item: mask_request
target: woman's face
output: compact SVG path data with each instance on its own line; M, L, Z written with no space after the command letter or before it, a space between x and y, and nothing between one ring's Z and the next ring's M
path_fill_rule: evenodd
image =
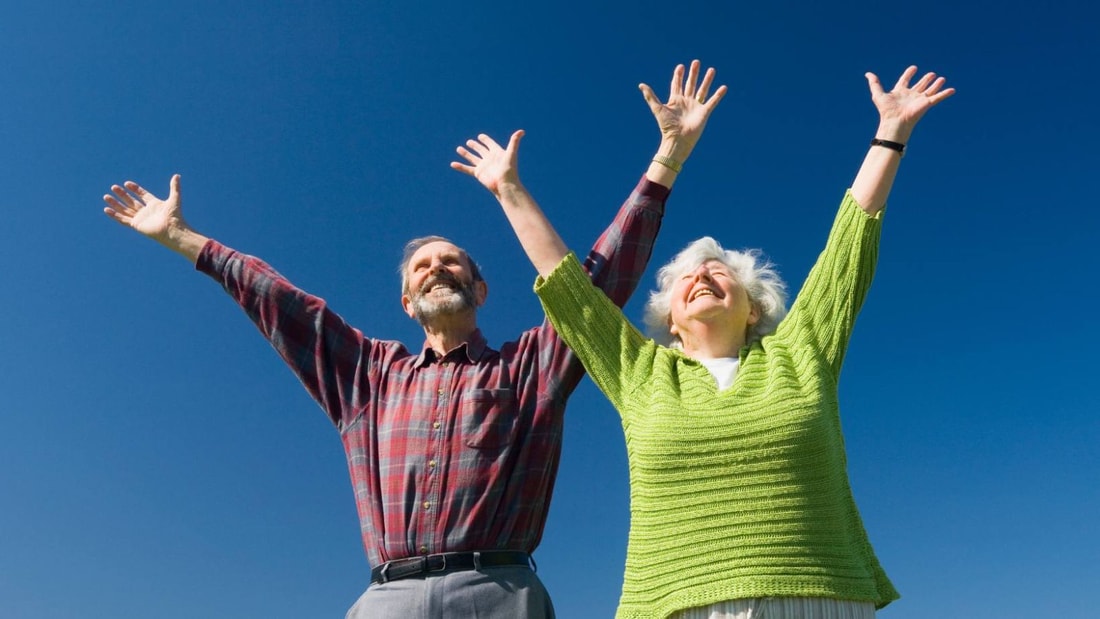
M719 260L708 260L697 267L684 273L673 282L670 304L670 332L680 338L684 332L690 332L695 324L721 322L730 325L735 333L744 334L748 326L757 322L758 313L751 303L746 292L736 280L729 268Z

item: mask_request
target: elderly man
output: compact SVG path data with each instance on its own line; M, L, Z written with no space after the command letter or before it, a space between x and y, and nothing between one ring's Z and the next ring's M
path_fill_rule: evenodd
M295 373L340 431L354 488L365 550L372 566L371 583L347 617L554 617L550 599L531 567L530 555L540 542L558 466L565 401L584 374L580 363L545 322L498 349L491 348L477 327L477 313L489 290L469 254L441 236L410 241L401 264L403 308L424 327L426 342L416 355L397 342L372 339L350 326L321 299L298 289L259 259L241 254L193 230L182 217L179 175L172 177L168 199L159 199L134 182L113 186L106 199L106 215L179 253L216 281L236 300ZM646 85L640 87L661 128L661 147L647 171L585 262L590 276L618 305L625 303L645 269L672 184L726 88L707 98L714 71L709 69L698 88L699 65L696 60L685 77L682 65L675 70L669 100L663 105ZM470 163L451 166L474 176L498 199L514 227L543 215L519 180L516 164L521 131L516 133L505 150L485 135L458 151Z

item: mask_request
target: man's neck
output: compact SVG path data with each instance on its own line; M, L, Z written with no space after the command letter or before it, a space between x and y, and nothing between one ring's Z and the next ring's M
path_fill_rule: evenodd
M428 345L441 357L458 346L469 341L472 336L477 330L476 320L474 316L457 316L441 317L432 323L423 326Z

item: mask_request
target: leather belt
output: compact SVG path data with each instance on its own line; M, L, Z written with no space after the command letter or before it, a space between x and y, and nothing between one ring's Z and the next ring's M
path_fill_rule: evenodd
M419 556L393 560L371 569L371 584L378 584L405 578L427 574L469 570L479 570L483 567L518 566L532 568L533 561L528 553L517 551L476 551L472 552L454 552Z

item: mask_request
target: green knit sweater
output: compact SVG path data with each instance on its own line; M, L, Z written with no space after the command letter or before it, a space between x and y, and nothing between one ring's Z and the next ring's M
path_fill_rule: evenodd
M838 407L837 382L850 333L874 273L880 229L880 217L868 217L847 193L841 205L826 246L777 332L741 352L741 365L732 387L720 392L708 370L697 361L645 338L599 290L593 287L574 255L567 256L551 275L536 282L536 290L553 325L579 357L595 382L621 414L628 455L631 489L631 523L623 588L617 618L666 617L676 611L736 599L766 597L821 597L872 602L880 608L899 596L875 558L850 490Z

